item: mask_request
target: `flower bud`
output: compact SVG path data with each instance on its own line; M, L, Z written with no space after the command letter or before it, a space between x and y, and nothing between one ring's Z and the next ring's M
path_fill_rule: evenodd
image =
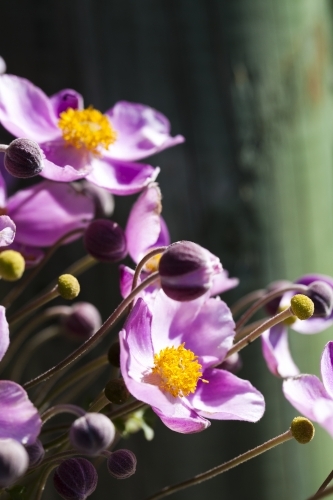
M71 311L68 315L64 316L62 323L68 335L76 339L84 341L91 337L100 327L102 323L101 317L99 312L93 304L86 302L77 302L71 307Z
M85 232L84 237L84 243L88 253L101 262L113 263L122 260L127 254L126 236L122 228L116 223L112 221L104 219L97 219L90 223Z
M0 253L0 277L6 281L15 281L21 278L25 269L25 261L22 255L18 252L14 250L5 250Z
M108 354L108 360L111 365L117 368L121 367L120 366L120 345L119 341L117 341L113 343L109 349Z
M98 476L95 468L86 458L71 458L62 462L56 469L53 479L55 488L62 498L66 500L84 500L94 492L97 486Z
M120 405L126 402L130 398L130 394L123 380L124 379L113 379L108 382L105 387L104 392L106 397L110 402L115 404Z
M218 258L202 247L190 241L180 241L169 246L163 254L159 263L159 270L161 286L167 296L174 300L181 301L189 301L199 297L209 290L212 285L214 275L222 272L222 267Z
M31 467L37 465L43 460L45 453L45 451L41 442L38 438L34 443L30 445L26 445L25 448L28 454L29 458L29 467Z
M125 449L121 449L115 451L111 453L107 460L107 467L111 475L117 479L126 479L133 475L136 470L137 460L135 455L132 451Z
M9 145L5 153L4 160L4 165L7 171L13 176L19 178L29 178L40 174L43 168L43 154L38 144L30 139L19 138L12 141Z
M26 471L29 465L29 457L27 452L23 446L18 441L9 438L9 439L0 439L0 488L8 487L14 484L18 478L20 478Z
M308 297L313 301L314 305L314 312L313 317L329 317L332 312L333 304L333 291L331 287L326 283L322 281L313 281L309 286L307 293Z
M106 415L99 413L87 413L87 414L75 420L71 426L69 435L72 446L81 451L90 455L95 455L106 449L112 442L115 436L115 428L112 422Z
M61 297L67 300L71 300L75 299L78 295L80 291L80 286L78 280L72 275L68 274L64 274L60 276L59 275L57 286L58 284L58 291ZM0 256L1 258L1 253Z

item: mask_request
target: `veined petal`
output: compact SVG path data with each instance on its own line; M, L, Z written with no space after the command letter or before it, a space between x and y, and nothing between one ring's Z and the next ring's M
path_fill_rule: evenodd
M158 408L152 407L153 411L157 414L164 424L173 431L185 434L201 432L210 426L210 422L198 414L194 411L188 408L183 404L178 402L172 405L172 415L164 414L166 413L161 412Z
M327 343L323 351L321 359L321 371L323 383L326 390L333 400L333 341Z
M184 142L184 137L180 135L173 137L170 136L170 124L166 117L151 107L140 104L120 101L112 108L106 112L114 128L117 132L117 139L106 154L114 159L130 161L137 161L159 152L167 148Z
M53 107L49 99L43 91L27 80L13 75L4 74L0 76L0 121L5 128L14 135L18 137L26 137L39 143L57 138L61 134L57 124L57 118L54 112Z
M3 306L0 306L0 360L2 359L8 348L10 342L9 337L9 328L8 323L6 318L5 309Z
M100 187L104 188L112 193L120 196L134 194L140 191L150 183L155 180L160 170L157 166L155 170L151 165L134 163L124 162L103 157L104 158L95 158L93 161L93 171L87 176L87 180Z
M83 109L83 98L81 94L72 89L63 89L50 97L50 101L53 107L55 115L59 118L59 116L62 112L67 110L68 108L77 109Z
M307 374L303 374L296 377L284 380L283 385L283 391L286 398L291 404L307 418L317 421L317 417L314 409L315 405L319 400L324 399L330 402L330 398L321 381L316 376Z
M26 392L21 386L14 382L2 380L0 382L0 438L12 438L24 444L31 444L36 441L41 429L41 420L37 410L34 405L30 401Z
M56 181L63 182L71 182L85 177L94 170L91 163L92 159L91 154L83 148L79 150L66 144L62 139L58 139L58 140L46 142L40 145L41 148L45 155L44 163L44 167L40 175L45 178Z
M322 398L315 402L313 409L314 416L313 420L317 422L333 437L333 401L326 399Z
M268 368L275 376L286 377L290 377L298 375L299 371L292 358L289 350L288 337L288 332L286 326L281 323L274 326L261 335L263 355Z
M263 395L256 389L252 385L249 381L241 379L229 372L218 369L207 369L203 374L203 379L207 380L208 384L199 380L196 392L188 398L194 409L202 416L210 419L229 420L243 420L253 422L258 421L264 413L265 409L265 403Z
M213 276L213 282L212 286L210 290L210 295L213 296L223 293L239 285L239 279L237 278L228 278L229 274L227 270L222 270L221 272Z
M1 215L3 216L0 216L0 247L8 246L9 245L13 242L15 237L16 227L14 223L10 217L5 215Z

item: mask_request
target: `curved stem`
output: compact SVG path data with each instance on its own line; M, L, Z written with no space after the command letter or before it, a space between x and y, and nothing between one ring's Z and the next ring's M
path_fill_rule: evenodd
M132 286L132 290L133 290L137 287L139 278L142 270L144 266L150 259L156 255L164 252L167 247L163 246L164 247L158 247L153 249L143 257L141 261L138 264L135 270L135 273L133 279Z
M110 402L106 397L103 390L97 397L90 406L88 410L90 412L100 412L103 408L109 404L110 404Z
M261 298L266 294L266 290L264 289L259 289L249 293L242 297L237 301L230 307L233 316L234 316L247 306L255 301L259 300Z
M46 484L48 478L53 469L58 466L58 462L51 464L50 466L45 469L40 479L38 484L38 488L36 494L36 500L41 500Z
M132 413L138 409L139 409L147 405L141 401L135 400L137 401L135 401L112 412L108 414L108 417L112 420Z
M37 309L41 307L55 298L59 296L58 285L51 290L45 294L37 298L19 310L10 317L9 316L8 322L11 327L19 321L30 314Z
M122 313L139 293L154 282L158 277L158 273L153 273L125 298L95 334L86 341L77 349L54 367L28 382L22 386L27 390L57 373L73 362L79 357L88 352L108 331Z
M329 487L331 488L327 488L319 491L312 496L307 499L308 500L318 500L327 497L332 494L333 494L333 486Z
M308 290L307 286L299 284L294 285L281 289L276 290L269 293L254 303L241 317L236 323L236 331L238 331L261 307L269 302L273 299L278 297L289 291L293 291L297 292L304 293Z
M41 416L42 421L42 425L44 425L48 420L57 415L61 413L70 413L76 415L77 418L84 416L87 412L80 407L76 405L70 404L59 404L46 410Z
M272 448L289 440L293 437L289 428L288 431L245 453L227 462L205 472L197 475L190 479L172 486L166 487L159 492L149 497L147 500L158 500L173 493L208 480L237 466L271 449Z

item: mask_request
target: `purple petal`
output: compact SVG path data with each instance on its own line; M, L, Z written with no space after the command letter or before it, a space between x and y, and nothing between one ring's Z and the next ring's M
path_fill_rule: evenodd
M179 135L175 137L170 137L170 124L166 117L154 109L144 105L124 101L120 101L111 109L105 113L110 119L113 127L117 132L117 141L110 147L109 156L115 159L121 160L134 161L142 159L168 148L184 142L183 136Z
M160 216L160 233L157 240L153 246L153 247L166 246L170 245L171 241L169 231L165 221L164 220L162 216Z
M134 275L135 271L128 267L123 265L119 265L120 281L120 291L123 298L126 298L129 294L131 292Z
M61 113L69 108L76 109L83 109L83 96L74 90L70 89L63 89L50 97L50 101L53 107L55 115L59 117Z
M167 415L160 411L159 409L152 407L153 411L157 414L165 425L173 431L185 434L196 433L204 430L210 426L210 422L197 414L192 410L184 406L185 405L178 402L173 407L173 415Z
M0 209L4 209L6 206L7 193L6 184L5 180L2 174L0 172ZM3 158L1 158L1 163L3 166Z
M314 416L313 420L317 422L330 433L333 438L333 401L322 398L315 402L313 410Z
M201 415L210 419L229 420L243 420L252 422L256 422L263 416L265 409L265 403L263 395L256 389L252 385L249 381L241 379L229 372L217 369L208 369L203 373L203 377L208 383L199 380L196 392L188 398L194 409Z
M134 194L140 191L150 183L154 181L160 171L158 167L154 169L152 166L145 164L132 163L113 160L104 157L101 159L94 158L93 163L93 171L87 176L87 180L96 185L103 188L116 195L129 195Z
M8 348L10 342L9 337L9 328L5 313L6 312L4 307L0 305L0 360L2 359Z
M314 411L315 404L322 399L331 400L322 383L316 376L305 374L292 378L288 379L283 382L283 391L286 398L299 412L309 419L317 421L317 417Z
M26 391L19 385L14 382L2 380L0 382L0 438L12 438L24 444L32 444L36 440L41 428L41 420L37 410L28 398Z
M147 252L148 249L155 244L161 231L160 214L162 208L161 203L161 193L157 184L153 183L147 186L133 205L128 219L125 231L126 235L128 252L136 264Z
M144 371L153 366L154 362L154 356L151 338L151 324L152 316L145 302L140 297L135 304L128 318L124 327L126 334L126 339L130 352L130 359L135 358L136 362L139 363L138 368L143 367ZM138 375L142 377L142 370ZM132 368L132 364L130 360L130 369ZM138 373L132 375L136 377Z
M26 268L30 268L35 266L38 265L43 258L45 254L41 249L34 247L27 246L14 241L10 246L9 248L17 251L21 253L23 256L25 260L25 266Z
M239 279L237 278L229 278L228 275L228 271L224 270L223 269L220 273L213 276L213 282L212 286L210 290L210 295L213 296L223 293L239 285Z
M84 148L78 149L68 145L61 139L57 139L59 140L46 142L40 145L41 148L45 155L44 167L40 175L45 178L56 181L65 182L70 182L85 177L90 173L91 173L93 168L91 163L92 159L92 155Z
M5 215L1 215L3 216L0 216L0 247L2 247L10 245L13 241L15 237L16 227L14 223L11 218Z
M81 193L76 191L71 185L44 181L38 184L26 189L20 191L10 198L9 198L7 207L9 215L15 221L16 227L16 237L15 241L33 247L40 247L53 245L58 239L74 229L85 228L88 223L94 216L94 205L92 200L88 197Z
M326 390L332 399L333 397L333 341L327 343L323 351L321 359L321 371L323 383Z
M289 349L287 328L281 323L263 333L261 337L263 354L265 360L268 368L274 375L282 377L291 377L299 374L299 370L292 358Z
M14 135L18 137L25 137L34 140L38 143L54 139L60 136L60 130L57 124L57 118L54 112L53 107L49 99L42 90L35 86L27 80L13 75L4 74L0 76L0 121L5 128Z

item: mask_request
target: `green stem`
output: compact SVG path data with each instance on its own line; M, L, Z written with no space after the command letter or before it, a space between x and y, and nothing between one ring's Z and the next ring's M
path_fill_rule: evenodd
M69 413L73 414L78 418L82 416L86 415L87 412L81 408L76 405L70 404L59 404L46 410L41 416L43 426L49 419L61 413Z
M88 410L90 412L100 412L103 408L109 404L110 404L110 402L106 397L103 390L97 397L96 399L91 405Z
M153 273L125 298L121 303L105 322L98 331L71 354L62 361L52 368L37 377L26 383L22 386L27 390L54 375L73 362L79 357L88 352L108 331L122 313L139 293L154 282L159 277L158 273Z
M332 487L322 490L321 490L316 493L312 496L307 499L308 500L318 500L327 497L332 494L333 494L333 486L330 486Z
M9 316L8 322L11 327L29 315L34 311L41 307L55 298L59 296L58 285L51 290L45 294L32 301L15 313L10 317Z
M108 417L112 420L122 417L128 414L130 414L139 409L145 406L146 406L146 404L140 401L136 400L136 401L121 407L118 409L108 414Z
M264 289L260 289L249 293L242 297L230 307L233 317L237 314L243 309L250 304L260 299L266 294L266 290Z
M153 249L143 257L136 267L135 272L133 279L132 286L132 290L133 290L137 287L140 275L143 268L146 263L154 256L164 252L167 247L165 246L161 246L163 247L158 247Z

